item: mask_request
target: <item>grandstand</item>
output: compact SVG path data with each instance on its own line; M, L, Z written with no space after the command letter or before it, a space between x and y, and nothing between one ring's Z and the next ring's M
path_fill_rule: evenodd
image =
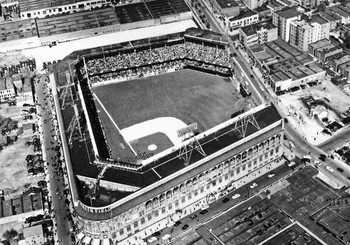
M221 39L220 35L212 33L201 36L201 31L190 30L180 35L171 36L167 40L163 37L155 43L153 39L140 41L140 46L119 45L73 53L56 66L50 78L60 93L54 97L56 106L60 107L63 102L64 91L70 89L74 99L73 105L65 106L63 110L57 110L57 116L60 126L74 208L78 217L76 221L79 228L85 232L79 238L93 234L94 239L103 239L107 237L119 244L134 244L135 235L142 237L164 227L164 220L176 219L206 206L214 201L212 197L245 176L254 173L254 177L262 175L267 164L281 157L283 140L283 121L274 106L267 104L246 112L235 118L230 119L237 99L231 94L234 89L230 79L231 75L229 59L225 43L216 41ZM188 135L176 133L188 128L196 122L199 128L193 126ZM68 67L75 68L72 79L67 79ZM77 131L70 127L75 120L79 121ZM211 35L213 40L203 39Z

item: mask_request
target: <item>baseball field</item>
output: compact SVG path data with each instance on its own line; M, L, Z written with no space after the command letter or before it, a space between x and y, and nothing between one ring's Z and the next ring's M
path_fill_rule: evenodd
M133 80L113 83L101 86L97 86L93 88L96 103L112 155L117 154L119 147L128 147L133 148L134 154L151 152L151 154L156 154L161 151L172 146L176 143L176 131L180 128L193 123L197 123L199 133L209 129L225 121L229 120L231 115L234 111L234 104L240 97L236 91L229 78L226 78L188 69L175 72ZM116 130L120 132L124 139L122 144L116 134ZM172 137L169 135L175 132ZM143 133L146 129L147 133Z

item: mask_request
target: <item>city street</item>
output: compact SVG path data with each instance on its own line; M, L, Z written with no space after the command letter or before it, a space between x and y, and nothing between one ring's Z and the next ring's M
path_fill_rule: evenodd
M185 217L177 222L172 226L163 229L154 241L148 244L156 245L157 244L169 244L167 239L162 239L167 236L172 242L185 235L191 230L195 229L221 216L224 217L225 213L229 210L257 195L264 195L266 189L269 189L272 193L274 188L278 188L287 176L293 173L293 170L285 164L283 164L272 172L274 175L271 177L271 172L264 175L254 180L256 187L251 188L251 182L241 187L218 199L209 206L205 211L201 210L195 212L190 215ZM296 164L294 170L295 172L298 166ZM188 228L184 229L184 225L188 225Z
M204 11L209 21L212 30L224 34L229 44L230 54L237 54L233 58L236 77L240 75L249 86L247 86L256 102L258 104L264 103L268 101L277 102L275 104L282 116L286 117L282 111L278 108L279 106L276 96L271 89L265 89L261 90L260 87L264 87L263 82L251 68L252 66L247 59L241 54L245 52L245 50L237 50L231 38L227 35L225 30L219 24L211 12L210 8L205 0L202 0L203 4L206 8ZM320 148L311 144L305 140L303 138L297 131L297 129L292 128L287 122L285 125L285 134L298 146L294 150L295 153L300 156L307 155L311 155L312 159L311 163L319 158L320 154L328 155L328 151L340 146L349 140L350 133L350 127L343 129L342 132L335 135L330 139L319 146ZM336 169L343 166L337 162L329 158L319 168L324 174L335 181L337 186L332 187L350 186L350 180L346 177L350 176L350 169L347 168L341 173L337 171L332 172L327 170L326 165Z
M46 161L46 168L48 186L51 203L51 215L53 218L55 244L62 244L66 245L72 244L68 223L67 215L68 215L67 207L64 203L65 199L63 192L65 184L62 175L57 175L57 164L54 159L57 159L57 150L55 149L58 144L57 139L54 138L56 134L53 120L49 89L46 79L49 79L45 76L41 76L39 83L35 84L36 93L38 106L39 124L41 123L41 133L43 141L42 144L44 161Z

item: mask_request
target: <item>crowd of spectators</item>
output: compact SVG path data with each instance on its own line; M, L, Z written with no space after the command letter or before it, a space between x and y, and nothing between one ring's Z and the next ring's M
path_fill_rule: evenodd
M186 65L191 65L214 70L227 69L220 66L229 67L229 57L225 49L214 46L189 42L167 45L159 47L152 48L131 52L121 52L115 55L88 60L86 63L86 68L81 66L80 71L82 75L86 75L86 69L89 76L100 74L100 77L104 80L108 77L126 76L130 75L132 76L149 73L158 73L171 66L175 65L175 69L182 68ZM122 71L120 70L136 68L132 70ZM164 63L162 64L152 65L156 63ZM100 80L94 77L92 80ZM150 67L144 68L147 64ZM113 72L109 74L104 73ZM175 60L177 62L171 62ZM178 61L180 59L183 61Z

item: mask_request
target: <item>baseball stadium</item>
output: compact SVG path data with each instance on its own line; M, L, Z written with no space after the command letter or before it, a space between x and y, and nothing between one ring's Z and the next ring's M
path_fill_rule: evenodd
M75 211L75 222L79 231L76 238L81 244L90 244L96 241L102 244L142 244L142 239L196 210L205 208L230 189L238 188L243 179L250 181L265 173L263 167L276 161L282 156L283 130L283 121L273 104L264 104L247 111L243 110L242 98L234 81L227 46L220 34L192 28L183 33L80 51L72 53L54 67L50 76L57 113L57 118L61 131L61 140L70 183L71 195Z

